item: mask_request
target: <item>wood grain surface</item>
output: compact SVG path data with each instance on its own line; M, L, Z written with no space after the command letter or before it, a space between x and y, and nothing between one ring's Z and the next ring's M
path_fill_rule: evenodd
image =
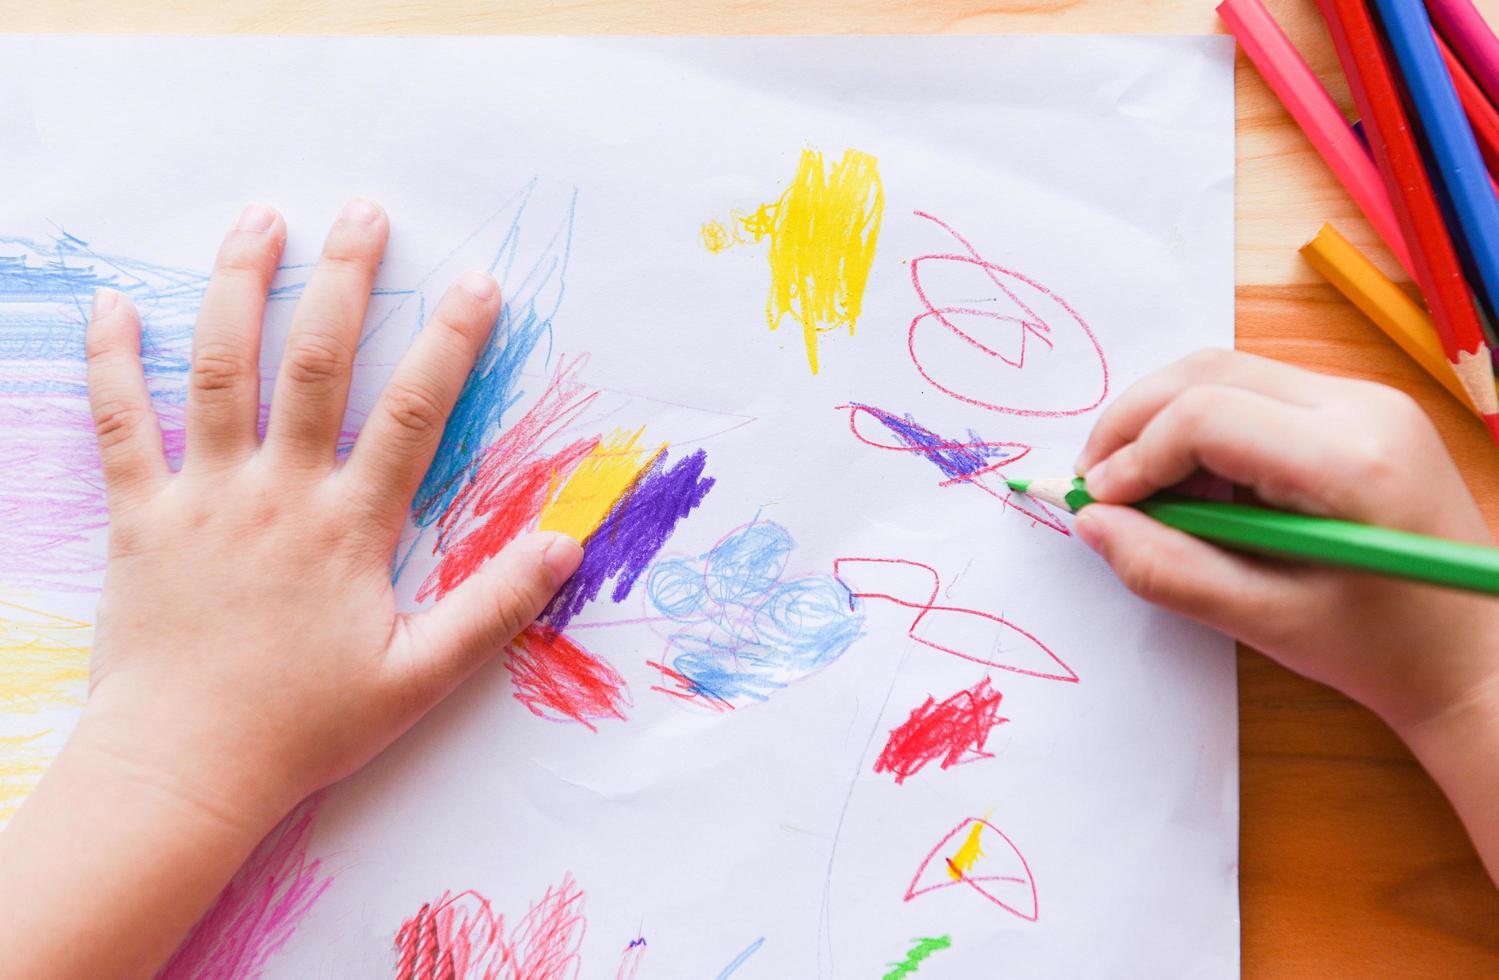
M1489 882L1451 809L1398 740L1367 711L1247 650L1240 653L1242 788L1241 884L1244 976L1252 978L1349 977L1499 977L1499 891ZM232 4L178 0L0 0L0 23L8 32L175 33L575 34L953 33L1222 33L1212 0L565 0L241 0ZM1299 259L1296 249L1328 219L1397 278L1406 278L1243 55L1237 64L1237 328L1240 348L1320 370L1383 381L1413 393L1432 414L1495 528L1499 531L1499 457L1479 426ZM1346 110L1352 105L1313 0L1268 0L1268 5ZM1120 975L1149 976L1149 964L1120 964ZM1499 0L1479 0L1492 22L1499 13Z

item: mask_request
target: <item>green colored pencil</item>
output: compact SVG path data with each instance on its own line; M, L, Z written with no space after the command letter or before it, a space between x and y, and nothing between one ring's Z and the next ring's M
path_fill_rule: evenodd
M1135 508L1173 528L1236 550L1347 568L1484 593L1499 594L1499 549L1363 524L1235 504L1162 494L1134 504ZM1074 512L1094 502L1081 479L1006 480L1011 489Z

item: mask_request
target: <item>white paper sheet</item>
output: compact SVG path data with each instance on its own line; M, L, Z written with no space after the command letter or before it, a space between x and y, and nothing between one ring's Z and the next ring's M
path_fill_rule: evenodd
M488 378L469 445L441 462L450 478L402 545L399 588L408 603L437 565L438 518L484 452L534 409L561 419L503 472L621 428L666 451L678 501L701 495L631 586L618 571L563 631L596 660L563 703L550 665L522 687L502 656L376 762L297 816L243 887L261 909L201 935L172 975L299 977L439 976L447 954L459 976L603 978L1235 976L1238 963L1236 721L1231 643L1131 598L1056 516L1007 505L1001 476L1064 474L1106 397L1193 348L1232 344L1232 54L1227 38L1014 38L828 39L7 39L0 46L6 197L0 208L0 600L0 657L78 668L98 587L103 519L81 385L82 310L99 279L129 290L146 315L153 383L169 434L180 430L183 360L202 273L242 202L262 199L283 209L292 232L265 348L269 380L296 292L335 208L356 192L382 201L394 223L348 421L351 432L441 289L467 267L493 268L510 302ZM65 736L80 688L76 675L12 674L0 744L12 798ZM818 210L810 250L843 257L812 285L793 274L777 331L774 254L796 256L802 194L848 178L847 228ZM874 248L863 290L851 252ZM799 318L817 331L815 376ZM565 406L543 395L560 376Z

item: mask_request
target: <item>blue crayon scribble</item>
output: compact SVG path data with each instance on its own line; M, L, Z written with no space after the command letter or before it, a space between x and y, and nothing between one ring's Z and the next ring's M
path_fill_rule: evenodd
M740 953L721 971L715 980L727 980L749 959L755 954L765 941L765 936L756 940Z
M565 215L537 261L515 282L511 281L520 243L521 221L530 198L529 190L488 220L485 225L510 223L487 268L499 278L504 302L492 336L477 361L448 420L439 449L413 501L412 514L417 525L425 527L437 520L460 492L485 447L500 431L503 415L526 395L519 386L520 374L544 338L549 342L545 359L549 359L553 320L562 302L576 207L576 190Z
M781 525L758 520L733 531L698 559L674 558L655 563L647 579L648 598L662 615L684 627L669 636L668 665L656 665L679 689L665 691L685 699L701 699L720 707L768 699L773 693L839 659L864 632L864 615L847 591L831 576L811 574L787 577L786 571L795 542Z
M901 416L873 406L853 403L839 407L850 410L852 417L862 411L880 422L900 443L899 447L922 455L941 471L950 481L966 481L978 473L1019 454L1022 447L985 441L970 428L965 441L948 439L919 424L910 413Z

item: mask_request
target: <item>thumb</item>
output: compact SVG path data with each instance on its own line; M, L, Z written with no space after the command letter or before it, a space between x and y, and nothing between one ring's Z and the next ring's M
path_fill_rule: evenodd
M537 532L513 541L427 611L405 616L390 656L398 671L408 671L430 681L442 694L454 687L535 620L559 588L576 570L583 559L583 549L572 537L556 532Z
M1163 524L1131 507L1094 503L1078 511L1075 527L1078 537L1108 562L1125 587L1145 600L1251 643L1264 640L1267 627L1286 621L1290 604L1286 601L1287 571L1232 553Z

